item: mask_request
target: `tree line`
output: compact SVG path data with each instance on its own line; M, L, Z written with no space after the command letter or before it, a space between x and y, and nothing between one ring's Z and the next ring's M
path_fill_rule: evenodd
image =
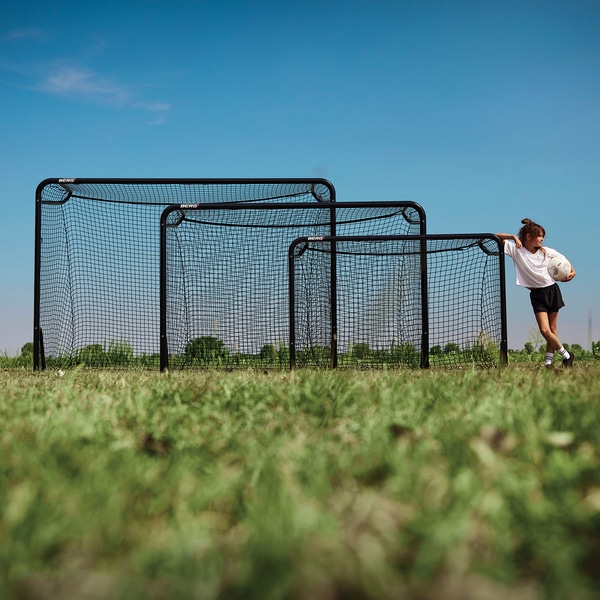
M282 344L265 343L257 353L231 352L222 340L213 336L201 336L191 340L185 347L183 353L172 356L174 365L181 367L262 366L286 368L290 360L289 348ZM46 367L61 368L80 365L92 367L124 367L157 368L161 361L158 353L136 355L131 345L125 342L111 342L107 345L91 344L75 351L71 356L46 357ZM338 355L339 366L393 364L402 364L418 368L420 360L419 350L410 342L392 346L390 350L374 349L367 343L357 343ZM450 342L443 346L435 345L429 350L431 364L444 364L476 362L491 365L497 362L497 347L493 344L476 344L468 348L461 348L458 343ZM332 350L327 346L316 346L296 352L297 366L313 366L328 367ZM33 342L27 342L16 357L0 356L0 368L33 367ZM545 351L545 343L536 348L533 342L527 341L522 349L508 351L510 362L534 362L541 359ZM578 360L594 360L600 358L600 341L595 341L589 351L578 344L564 344L567 349L574 352Z

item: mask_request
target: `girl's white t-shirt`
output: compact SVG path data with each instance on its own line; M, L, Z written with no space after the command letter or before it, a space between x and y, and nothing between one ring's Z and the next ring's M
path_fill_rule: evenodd
M556 283L549 274L547 269L549 261L555 256L560 256L560 253L553 249L548 247L543 247L543 250L539 249L534 253L532 253L524 247L519 248L512 242L506 241L504 245L505 253L513 259L516 271L516 284L523 287L530 289L547 287Z

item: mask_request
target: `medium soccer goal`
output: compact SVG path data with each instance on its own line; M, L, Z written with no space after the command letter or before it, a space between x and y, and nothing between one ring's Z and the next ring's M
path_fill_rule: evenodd
M175 204L164 210L161 221L161 369L195 367L249 368L290 368L290 342L288 250L293 240L300 236L422 234L426 231L425 213L419 205L411 201L363 202L337 202L333 203L267 203ZM334 249L323 255L324 264L306 273L306 287L316 290L326 298L328 310L336 310L336 253ZM322 314L314 312L312 317L327 319L323 324L324 331L331 322L330 312L324 310ZM329 329L326 345L335 344L336 330Z
M494 234L461 234L457 235L300 237L289 248L290 362L292 367L383 367L428 367L499 366L507 363L507 334L503 244ZM337 291L334 303L330 289ZM334 270L331 256L336 257Z
M331 206L335 201L335 189L331 183L322 179L80 179L63 178L43 180L36 189L34 303L34 369L45 368L47 364L66 366L81 364L100 367L159 366L160 343L160 217L165 208L175 203L211 205L234 203L240 205L256 203L271 205L300 203ZM227 256L213 255L215 272L222 268L227 277L249 277L228 271ZM250 261L246 266L250 273L255 268Z

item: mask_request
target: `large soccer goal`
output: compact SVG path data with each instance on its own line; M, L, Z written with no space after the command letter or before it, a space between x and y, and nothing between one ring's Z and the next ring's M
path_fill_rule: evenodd
M291 367L326 367L333 364L339 367L411 366L432 367L495 366L507 363L506 311L503 244L494 234L462 234L458 235L301 237L292 243L289 250L290 344ZM336 304L332 302L329 281L336 292ZM336 258L333 271L331 257L334 253ZM330 343L334 331L336 343Z
M288 270L288 248L298 236L423 234L426 228L424 211L418 204L408 201L393 202L277 203L173 205L164 210L161 221L161 369L191 367L279 367L288 368L290 364L290 336ZM337 288L332 274L336 272L336 249L323 256L324 266L305 273L307 279L306 286L325 296L329 309L335 311ZM336 329L329 329L326 344L329 348L336 343ZM314 319L325 318L324 329L331 323L330 314L313 313Z
M34 305L34 368L45 368L47 360L57 365L85 364L91 366L112 366L159 365L160 343L160 217L165 208L175 203L186 204L295 204L332 205L335 201L335 190L329 181L317 179L48 179L40 183L36 191ZM227 269L228 257L214 255L215 269ZM249 262L246 267L251 273L254 268ZM229 273L233 278L241 275Z

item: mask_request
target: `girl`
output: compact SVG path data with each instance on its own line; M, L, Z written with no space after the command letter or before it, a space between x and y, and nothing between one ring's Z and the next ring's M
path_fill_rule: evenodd
M563 366L568 367L573 365L574 355L565 349L557 336L557 322L559 309L565 306L559 286L548 273L547 266L551 258L559 254L556 250L542 246L545 235L545 228L529 219L523 219L521 228L517 236L510 234L496 234L504 243L505 253L513 259L516 271L516 284L530 289L530 298L540 333L547 342L545 364L547 368L551 366L554 353L558 352L561 356ZM576 273L571 265L571 272L563 281L567 282L573 279Z

